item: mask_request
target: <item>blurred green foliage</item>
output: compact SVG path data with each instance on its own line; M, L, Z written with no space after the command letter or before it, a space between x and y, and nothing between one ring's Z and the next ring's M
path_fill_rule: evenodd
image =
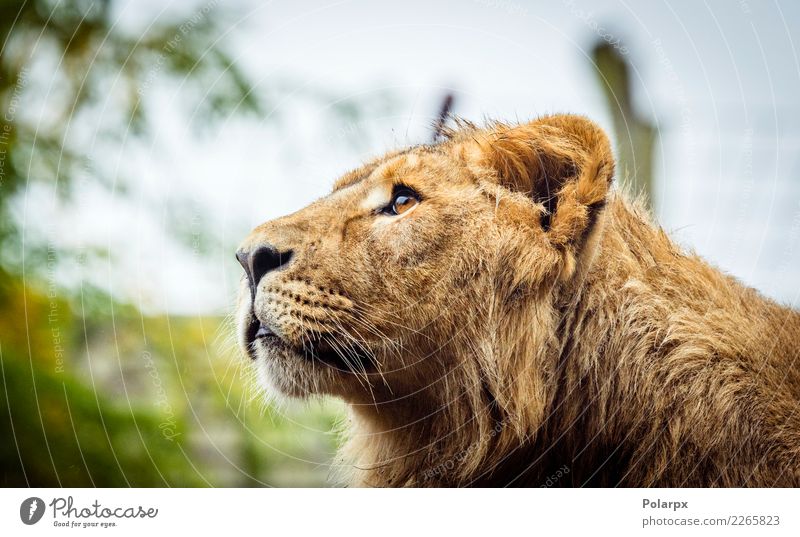
M4 418L0 422L0 431L7 440L0 448L3 486L97 486L104 487L126 485L140 487L173 485L190 486L203 484L202 477L195 472L190 463L161 433L158 414L150 411L130 409L115 403L71 378L60 378L55 374L34 366L27 367L24 360L5 354L2 361L2 375L6 389L0 408Z
M337 440L335 420L339 410L329 404L313 403L276 410L267 406L251 390L249 364L219 340L229 331L226 321L217 318L145 317L133 308L97 294L93 318L76 315L70 302L57 295L47 296L6 275L0 281L0 374L3 390L0 396L0 483L4 486L318 486L326 483Z
M96 170L86 149L100 139L111 142L149 135L147 94L159 85L172 81L181 85L183 95L194 97L183 100L194 115L208 125L231 114L261 114L264 108L231 56L216 40L224 32L220 22L225 21L225 8L215 0L199 4L181 20L158 17L146 28L126 28L120 19L117 3L110 0L5 0L0 3L0 137L0 257L7 263L17 263L20 231L9 211L20 191L40 181L53 185L64 198L71 194L78 177L88 173L93 182L124 193L126 177L109 177ZM91 125L88 141L80 132L80 126ZM29 244L26 255L43 257Z
M215 0L199 5L183 19L158 18L146 30L118 25L116 3L109 0L4 0L0 5L0 273L0 483L4 486L199 486L324 485L336 445L335 422L341 411L327 402L274 409L253 393L249 365L228 341L233 329L221 318L148 316L82 281L76 289L60 288L52 275L64 253L62 246L28 237L14 212L26 190L38 182L55 188L67 204L77 177L84 177L124 196L126 177L106 177L92 166L82 138L70 129L76 124L91 124L91 135L122 144L127 136L148 137L148 109L143 90L157 82L179 84L191 103L193 116L208 124L231 113L262 114L263 104L223 47L217 43L227 8ZM44 101L47 114L34 112ZM114 107L104 108L111 94Z

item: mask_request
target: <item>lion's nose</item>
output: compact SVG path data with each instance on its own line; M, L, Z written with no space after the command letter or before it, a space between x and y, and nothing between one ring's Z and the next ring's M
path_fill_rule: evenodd
M236 257L244 269L249 281L252 298L255 298L255 291L260 281L265 274L278 269L288 264L294 254L292 250L280 251L269 245L256 247L253 251L242 249L236 252Z

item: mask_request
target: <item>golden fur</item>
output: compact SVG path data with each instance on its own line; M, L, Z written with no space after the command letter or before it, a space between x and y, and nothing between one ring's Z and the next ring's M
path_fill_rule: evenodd
M344 456L353 466L352 484L374 486L556 485L687 486L800 486L800 315L767 299L676 246L639 205L611 188L615 162L606 136L595 124L579 116L555 115L518 126L492 124L482 129L461 121L442 143L388 154L339 179L332 194L295 213L256 228L241 247L248 253L265 244L292 254L291 261L258 281L254 302L243 282L239 313L243 343L268 390L294 396L331 395L344 399L351 408L351 432ZM415 189L422 199L412 210L398 216L382 214L396 183ZM247 327L268 325L280 338L250 341Z

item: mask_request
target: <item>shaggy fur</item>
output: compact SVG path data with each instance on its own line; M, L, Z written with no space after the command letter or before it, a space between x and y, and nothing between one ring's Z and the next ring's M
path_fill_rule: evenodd
M518 126L494 124L482 129L463 122L442 143L389 154L339 179L333 193L296 213L257 227L241 247L250 254L265 244L292 254L291 261L256 282L254 299L243 281L239 312L242 342L267 390L292 396L331 395L344 399L351 407L351 432L344 456L353 466L352 484L374 486L558 485L565 486L800 486L800 315L769 300L676 246L639 206L611 188L614 164L608 139L596 125L582 117L557 114ZM399 183L419 193L420 203L398 217L382 213ZM268 326L278 337L251 340L257 326Z

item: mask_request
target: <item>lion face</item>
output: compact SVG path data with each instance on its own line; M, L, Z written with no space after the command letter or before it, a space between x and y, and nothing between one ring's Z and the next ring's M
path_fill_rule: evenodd
M375 384L381 384L421 368L419 350L424 348L435 354L434 334L447 332L443 324L463 325L472 312L455 306L463 301L464 289L457 283L473 270L485 245L474 240L488 241L493 231L487 215L491 214L491 200L480 191L475 178L447 149L417 148L380 159L342 178L330 195L291 215L264 224L255 229L242 246L239 256L247 272L240 294L241 343L269 384L287 394L326 393L349 397Z
M553 116L519 127L496 125L483 131L466 124L440 145L416 147L387 155L339 178L331 194L290 215L262 224L253 230L236 253L245 271L239 294L238 321L241 346L254 363L261 381L270 390L293 396L330 393L352 402L373 401L415 393L456 369L482 374L474 356L502 325L504 313L516 309L520 296L535 297L565 273L573 272L580 250L575 246L591 222L591 207L602 204L610 177L605 163L593 160L595 125L574 116Z

